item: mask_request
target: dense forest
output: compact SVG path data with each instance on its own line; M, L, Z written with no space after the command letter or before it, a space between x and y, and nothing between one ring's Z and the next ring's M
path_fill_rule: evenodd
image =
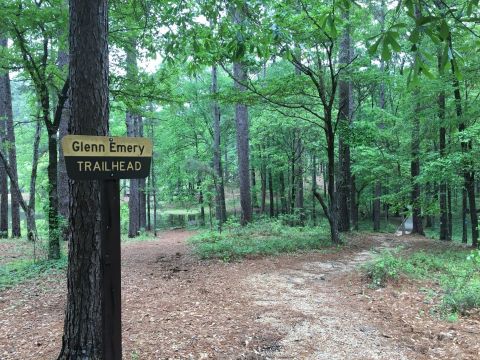
M21 245L34 263L68 264L68 297L61 359L74 359L74 352L86 342L90 358L102 358L103 347L97 327L102 300L88 300L90 293L97 294L99 283L91 283L100 273L100 183L69 180L60 140L67 134L148 137L154 145L149 178L120 181L122 238L127 242L153 238L166 229L189 228L198 232L192 246L201 258L218 258L227 261L253 254L269 254L344 245L360 234L385 233L410 234L426 238L434 245L436 239L478 249L478 200L480 193L480 105L480 12L478 0L341 0L233 1L107 0L2 0L0 31L0 237ZM478 275L464 275L480 290ZM480 266L478 250L468 254L477 262L470 269ZM90 301L88 309L76 303L79 298ZM273 233L281 239L276 242L267 237ZM478 294L471 307L480 306Z

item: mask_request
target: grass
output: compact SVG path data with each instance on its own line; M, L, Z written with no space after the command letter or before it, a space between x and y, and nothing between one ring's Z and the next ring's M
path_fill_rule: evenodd
M292 227L285 225L279 220L274 221L270 220L264 220L252 223L244 227L240 227L237 223L227 223L222 232L214 231L205 231L189 240L196 254L203 259L217 258L226 261L231 261L253 255L272 255L283 253L320 249L330 245L329 233L327 228L323 227Z
M0 265L0 291L11 287L27 280L43 275L57 273L67 268L67 257L63 256L58 260L44 260L35 262L32 260L19 260L8 263L4 265Z
M421 251L408 255L402 255L401 249L385 250L376 256L373 261L369 263L364 267L373 287L383 287L389 280L396 279L402 274L413 278L431 280L439 284L441 289L439 294L442 298L441 311L449 317L459 314L465 315L470 309L480 308L480 254L479 250L470 251L461 249L451 249L426 253Z

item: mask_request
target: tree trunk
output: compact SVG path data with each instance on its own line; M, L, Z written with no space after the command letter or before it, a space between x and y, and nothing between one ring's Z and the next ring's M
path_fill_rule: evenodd
M356 180L355 175L352 175L351 180L352 180L351 185L351 217L352 223L354 230L358 230L359 229L358 225L359 215L359 206L358 202L356 184Z
M381 181L377 179L374 185L374 195L372 211L373 225L373 231L379 231L381 224L381 207L382 185ZM380 6L378 20L379 20L382 31L384 31L385 23L385 2L386 1L382 0ZM379 95L379 106L381 109L385 109L385 85L383 79L380 84ZM380 59L380 72L383 74L385 71L385 61L382 59ZM382 121L377 125L380 130L384 129L385 125ZM372 97L372 107L374 102Z
M241 211L241 224L244 225L252 221L252 215L251 192L249 174L250 165L249 160L249 133L248 110L247 106L243 102L238 102L235 107L236 132L237 138L237 147L238 165ZM240 95L246 91L245 83L247 82L248 78L245 64L240 61L235 61L233 65L233 72L235 80L235 88ZM234 23L240 26L244 24L244 7L246 6L243 2L235 7Z
M138 179L139 193L139 228L145 230L147 224L146 220L147 216L146 211L146 178ZM143 129L143 118L140 116L136 116L136 137L143 137L144 130Z
M338 212L339 220L338 227L340 232L346 232L350 230L350 214L351 172L350 146L347 141L350 124L350 115L351 89L349 81L340 78L339 85L339 112L338 117L339 135L339 139L338 143L339 149L338 155L339 159L339 176L337 189L338 197ZM340 44L340 48L339 61L342 66L347 66L351 60L350 27L348 24L349 18L348 10L343 13L343 17L347 24L343 32Z
M129 224L128 237L132 238L138 236L140 229L140 200L139 183L138 179L130 179L128 208L129 206ZM126 117L127 136L132 137L136 136L135 125L135 115L128 111Z
M373 204L372 208L373 222L373 229L374 231L378 231L380 230L381 222L381 205L380 198L382 193L381 188L381 182L379 181L375 181L374 194Z
M58 185L58 189L59 213L65 221L68 221L69 215L69 201L70 197L68 179L62 146L59 146L58 173L57 179ZM59 126L59 141L68 134L68 130L70 117L70 104L68 99L64 106ZM68 65L68 53L61 51L58 56L58 65L60 69ZM64 231L63 230L64 241L67 238L68 224L65 224Z
M222 225L226 220L226 213L225 194L223 172L222 168L221 147L221 137L220 110L217 99L214 99L212 107L213 117L213 135L214 139L213 144L213 155L215 190L216 188L215 201L215 211L216 219L220 229ZM212 95L215 96L218 94L218 89L217 66L213 65L211 73L212 77Z
M269 214L270 218L273 218L275 216L274 199L273 180L271 167L268 167L268 177L269 197Z
M440 240L451 240L451 235L449 231L448 213L447 204L447 183L445 180L441 180L439 188L440 223L440 235L439 233ZM445 158L446 142L446 135L445 112L446 104L445 91L442 89L439 93L437 98L438 108L438 114L440 126L439 135L439 152L441 158ZM439 51L438 58L438 65L439 71L442 75L443 69L441 62L441 54Z
M267 182L267 166L264 158L262 154L261 159L260 173L261 179L261 212L263 215L266 211L266 202Z
M47 129L48 137L48 151L49 157L48 168L49 194L49 209L48 213L49 231L48 254L49 259L60 259L60 250L58 224L59 224L58 213L57 175L57 133Z
M466 190L468 197L468 202L470 214L472 238L472 247L478 247L478 238L479 234L478 227L478 220L476 203L475 198L475 173L474 166L471 160L467 158L464 164L464 189ZM450 62L453 79L454 94L456 109L456 114L459 121L458 129L460 133L464 132L466 129L465 119L463 117L463 111L461 101L460 85L458 80L456 77L456 71L453 57ZM462 153L467 154L471 152L472 148L472 140L463 140L461 143ZM451 35L451 33L448 40L449 42L449 49L452 54L454 54ZM464 223L466 223L466 219L464 219Z
M0 161L0 238L8 238L8 208L9 210L8 201L8 184L6 168L4 163ZM7 154L6 139L6 117L3 108L4 101L1 101L0 108L0 151ZM1 100L5 98L3 94L3 87L0 87L0 92Z
M295 156L297 164L296 169L297 174L296 177L295 189L296 193L295 200L295 206L298 211L300 225L304 226L305 220L304 193L304 187L303 174L304 170L303 165L303 146L301 137L300 135L297 142L296 151L296 156Z
M9 159L9 164L13 173L15 181L18 183L18 176L17 167L15 134L14 129L13 120L12 101L9 74L7 71L6 73L0 76L0 116L6 123L6 141ZM10 209L11 211L11 237L21 237L20 224L20 206L17 192L10 185L11 203ZM7 39L0 39L0 47L7 47Z
M283 214L287 213L287 200L285 192L285 179L284 172L282 171L280 171L279 178L280 195L281 213Z
M315 227L317 225L317 221L316 206L315 192L317 192L317 171L316 156L314 153L312 156L312 209L312 213L311 217Z
M57 359L63 360L76 359L104 359L104 337L102 331L102 322L109 319L103 319L104 305L102 288L103 280L101 241L102 225L100 191L100 183L95 181L70 181L70 190L72 197L70 204L69 247L67 281L68 293L61 353ZM108 9L106 0L70 0L70 30L69 34L71 97L71 133L86 135L106 135L108 131L109 108L108 103L108 26L107 13Z

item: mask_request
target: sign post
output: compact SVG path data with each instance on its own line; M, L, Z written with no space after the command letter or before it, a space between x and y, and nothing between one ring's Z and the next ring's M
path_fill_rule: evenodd
M68 176L74 180L96 180L100 182L102 208L101 213L102 228L101 249L101 257L103 277L103 303L102 316L104 355L104 360L115 360L122 359L121 312L121 257L120 234L120 199L119 178L143 178L149 175L152 153L152 145L149 139L141 138L113 137L94 136L67 135L62 140L62 144Z

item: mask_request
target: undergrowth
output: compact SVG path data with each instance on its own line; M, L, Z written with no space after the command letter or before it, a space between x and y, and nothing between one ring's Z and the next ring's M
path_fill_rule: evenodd
M67 256L63 256L58 260L43 260L34 262L33 260L20 260L11 262L4 265L0 265L0 290L6 289L29 279L35 278L41 275L45 275L59 272L67 268Z
M251 223L242 228L238 223L230 221L226 223L222 232L216 231L206 231L196 236L189 240L196 254L203 259L214 258L230 261L252 255L272 255L282 253L318 249L328 246L330 242L328 229L320 226L316 227L293 227L286 225L280 220L268 220Z
M463 249L438 251L428 253L421 251L408 255L402 255L401 248L392 250L384 250L370 262L364 266L367 275L371 281L371 287L383 287L390 280L394 280L403 275L419 279L432 280L440 285L442 302L440 307L444 314L465 314L469 309L480 308L480 254L479 250L468 251Z

